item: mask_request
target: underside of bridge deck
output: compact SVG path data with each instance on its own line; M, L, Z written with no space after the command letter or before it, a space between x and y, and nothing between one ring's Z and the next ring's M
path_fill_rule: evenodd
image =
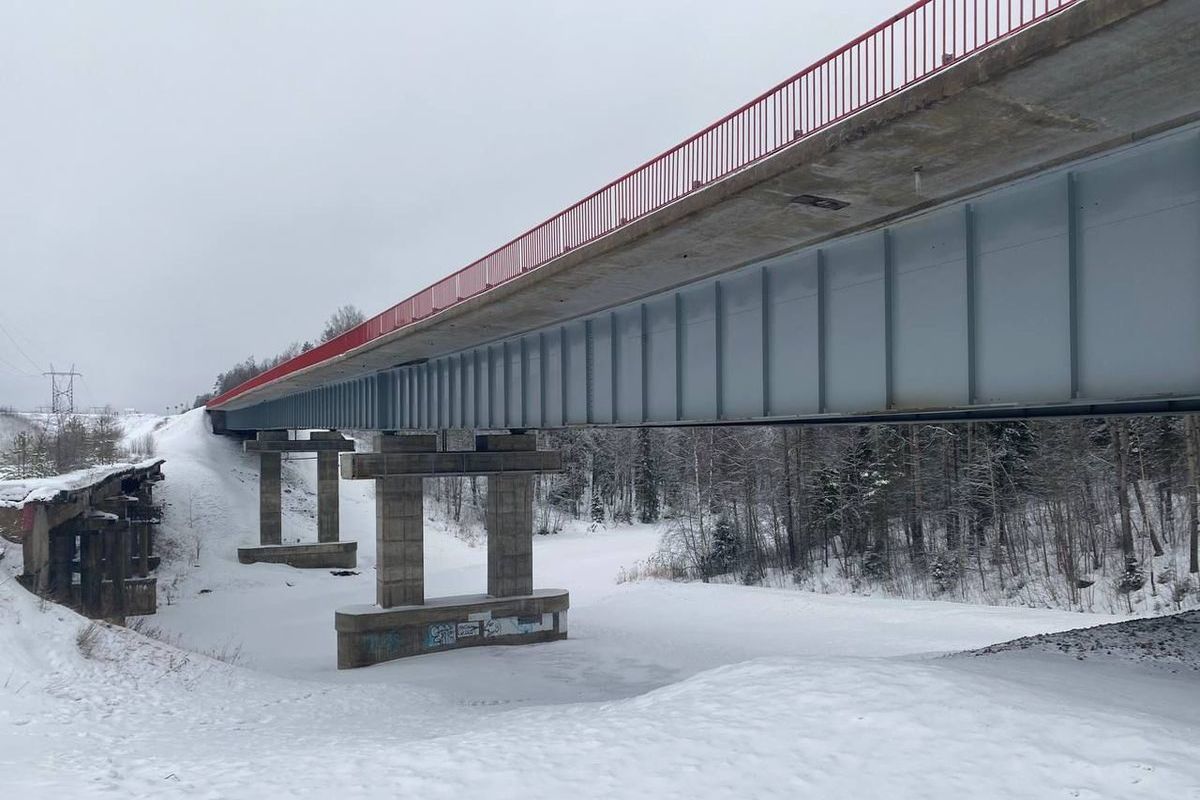
M1199 396L1200 262L1196 209L1200 186L1200 143L1191 124L1200 114L1200 22L1188 0L1087 0L805 140L497 288L339 357L251 390L217 407L225 427L492 428L603 424L683 424L818 419L823 421L1190 410ZM834 199L839 208L804 203L804 196Z

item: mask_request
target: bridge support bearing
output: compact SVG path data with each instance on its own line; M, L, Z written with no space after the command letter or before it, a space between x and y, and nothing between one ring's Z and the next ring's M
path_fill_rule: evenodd
M259 431L257 439L244 444L245 452L258 452L260 457L260 546L238 548L239 563L281 563L297 568L354 568L357 563L357 542L340 542L339 484L337 464L338 453L355 450L354 442L346 439L338 431L313 431L308 440L288 439L286 431ZM282 544L281 475L282 452L315 452L317 456L317 517L318 539L316 543Z
M532 644L566 638L569 593L562 589L532 590L533 473L561 470L561 453L538 452L534 435L477 436L475 453L437 453L435 436L380 436L375 453L342 458L343 477L376 479L377 515L377 605L342 608L335 614L339 669L355 668L414 655L475 646ZM425 477L460 477L484 474L489 482L486 521L488 533L488 594L425 599L423 589L423 561L422 482ZM411 454L415 457L379 458L385 453Z

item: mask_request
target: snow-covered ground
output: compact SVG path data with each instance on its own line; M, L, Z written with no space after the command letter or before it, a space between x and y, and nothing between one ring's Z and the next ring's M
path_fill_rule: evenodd
M27 414L15 412L0 411L0 449L6 449L17 436L22 433L31 433L34 429L34 424Z
M0 560L0 798L65 796L334 797L682 797L832 797L1200 798L1200 674L1093 652L1086 660L1051 646L946 658L941 654L1117 619L1053 611L815 594L728 585L616 582L617 572L652 552L658 535L646 527L569 532L535 541L535 583L572 590L571 639L548 645L460 650L340 673L335 667L334 608L374 599L373 502L368 484L342 482L342 532L360 542L358 576L236 563L236 546L257 540L256 464L232 442L206 434L202 415L193 411L155 433L167 480L159 488L167 507L163 535L174 556L161 569L157 640L116 628L77 641L87 622L61 607L38 603L12 581L19 559ZM435 595L482 591L487 557L435 520L427 524L427 594ZM285 537L314 539L314 461L294 458L285 468Z
M20 508L28 503L52 501L63 493L89 486L116 474L139 468L152 466L155 460L151 459L145 461L108 464L89 467L50 477L0 480L0 508Z

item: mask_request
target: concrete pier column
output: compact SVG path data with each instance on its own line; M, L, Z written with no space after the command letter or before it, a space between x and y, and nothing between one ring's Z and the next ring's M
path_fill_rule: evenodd
M152 543L151 525L148 519L152 506L152 489L148 483L140 486L137 492L139 522L134 526L131 534L133 546L136 548L137 556L136 570L138 577L149 577L149 560L151 555Z
M99 617L101 613L103 566L102 533L92 530L87 530L80 533L80 600L81 612L84 616Z
M488 580L487 593L494 597L507 597L531 594L533 589L532 559L533 501L533 475L490 475L488 479L486 516L488 567Z
M424 603L423 520L423 478L403 476L376 478L376 557L377 603L382 609L405 605L420 605ZM375 451L381 453L436 452L437 442L435 435L400 436L383 434L376 437Z
M76 555L78 535L69 524L50 534L51 559L50 568L50 579L46 591L57 602L68 606L72 601L72 589L73 567ZM84 559L80 553L80 564L82 569Z
M137 576L144 578L149 576L149 562L151 546L151 528L149 524L142 523L137 526L136 537L136 545L138 554L137 565Z
M48 515L45 506L41 504L35 504L28 510L32 515L32 525L25 538L23 545L24 574L30 582L29 588L39 595L46 595L50 590L53 553Z
M110 617L123 620L128 610L128 600L126 590L126 579L130 562L129 541L129 528L127 522L120 522L111 533L111 544L110 559L108 565L108 576L112 583L112 607Z
M340 537L339 498L339 452L320 450L317 454L317 524L318 542L338 542ZM309 438L315 440L344 440L343 436L335 431L313 431Z
M277 545L282 543L281 486L281 453L263 451L260 455L260 545ZM259 441L282 441L288 439L286 431L259 431L257 437Z
M534 476L530 474L494 474L488 476L486 519L488 558L488 595L495 597L527 596L533 592L532 548ZM508 435L481 435L476 438L477 451L495 452L536 451L536 437L532 434L512 434Z

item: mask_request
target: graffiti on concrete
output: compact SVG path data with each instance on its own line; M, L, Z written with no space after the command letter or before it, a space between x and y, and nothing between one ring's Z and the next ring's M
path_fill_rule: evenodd
M387 660L395 658L403 652L404 640L399 631L385 631L365 633L362 637L362 649L378 660Z
M435 623L428 626L425 642L425 646L430 648L452 646L456 643L456 627L454 623Z
M555 613L500 617L472 620L464 622L442 622L429 624L425 631L424 647L428 649L454 647L462 640L476 637L489 638L524 635L556 630Z
M554 615L550 613L536 615L494 618L484 624L484 638L502 636L520 635L554 630Z

